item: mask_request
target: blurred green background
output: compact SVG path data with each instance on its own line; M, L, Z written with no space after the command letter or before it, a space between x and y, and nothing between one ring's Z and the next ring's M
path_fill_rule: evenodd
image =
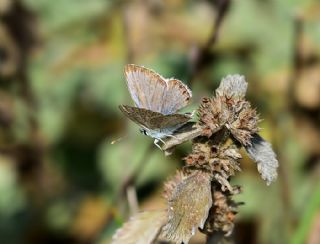
M140 210L164 208L165 202L161 195L163 182L183 165L182 159L190 150L190 144L180 145L172 156L166 157L155 147L149 148L153 141L138 132L138 128L120 113L118 104L133 104L126 87L123 71L125 63L135 63L154 69L165 77L174 77L182 80L193 89L193 102L189 110L195 109L203 96L210 96L224 75L236 73L244 74L249 84L248 98L261 115L261 134L272 143L280 163L278 180L269 187L260 179L254 163L243 154L242 170L231 182L242 186L244 192L235 199L246 203L239 208L234 236L235 243L320 243L320 6L318 0L248 0L244 1L216 0L121 0L0 0L0 243L109 243L112 234L135 209L128 206L128 199L135 200L136 193ZM198 233L190 243L204 243L205 237ZM112 141L124 136L122 140L112 145ZM217 40L211 39L216 32Z

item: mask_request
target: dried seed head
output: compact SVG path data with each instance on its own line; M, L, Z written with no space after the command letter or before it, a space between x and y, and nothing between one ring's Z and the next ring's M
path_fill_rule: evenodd
M205 224L203 229L201 231L207 234L211 234L216 231L221 231L227 236L231 234L233 230L234 226L234 222L237 211L238 204L233 201L230 196L218 190L213 190L213 204L211 210L210 208L209 216Z
M245 81L243 76L235 75L233 76L228 76L222 80L220 85L216 92L216 96L213 98L204 98L202 101L198 110L199 118L199 125L203 127L203 135L209 137L219 129L224 126L228 128L236 140L237 139L242 145L249 145L252 134L257 133L259 130L258 125L259 119L255 109L252 109L250 103L243 98L247 89L247 84Z
M203 228L205 222L208 216L209 210L212 205L211 186L211 179L210 174L197 170L190 175L180 181L176 186L168 200L168 223L162 228L162 232L160 238L178 243L188 243L189 239L194 235L198 227Z
M258 132L259 130L258 124L259 120L259 118L257 114L255 109L252 109L250 103L246 101L242 100L239 100L234 107L235 111L229 119L226 125L227 127L235 138L243 145L250 145L251 139L253 134Z
M227 190L232 191L232 188L228 181L229 177L234 175L236 171L241 171L240 166L238 160L241 156L237 149L235 145L218 146L212 145L209 143L194 143L192 153L190 154L184 159L186 163L187 168L195 168L204 170L209 171L215 180L221 184L223 190Z
M214 98L203 98L198 110L199 120L200 125L203 126L203 135L209 137L216 131L218 130L225 121L222 120L222 104L220 99Z

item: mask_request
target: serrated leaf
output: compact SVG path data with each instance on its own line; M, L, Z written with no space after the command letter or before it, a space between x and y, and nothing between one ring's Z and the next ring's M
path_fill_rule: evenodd
M261 175L262 179L266 181L268 186L269 184L277 178L277 175L278 161L270 143L264 140L261 136L257 134L253 134L253 136L251 139L251 145L245 146L245 148L250 157L257 163L257 168L259 172Z
M236 74L237 75L229 75L223 78L219 86L216 90L216 94L220 96L243 98L245 96L247 89L248 84L245 80L244 76Z
M212 206L211 185L211 179L209 174L199 171L196 172L185 178L179 183L177 185L168 201L168 223L162 228L161 238L178 243L188 243L189 239L194 235L198 227L203 228L205 222L208 216L209 210Z
M165 223L166 219L166 211L162 210L158 211L150 211L142 212L130 218L130 220L124 224L122 228L118 229L112 239L112 244L145 244L152 243L156 239L159 234L162 227Z

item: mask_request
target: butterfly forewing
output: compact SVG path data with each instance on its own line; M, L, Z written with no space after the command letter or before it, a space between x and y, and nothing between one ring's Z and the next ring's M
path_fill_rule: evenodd
M179 80L175 79L166 79L161 76L155 72L151 70L137 65L130 64L125 67L125 73L129 90L130 93L137 107L146 109L164 114L172 114L184 107L188 104L192 94L188 87Z
M167 91L167 84L165 79L155 72L146 68L136 65L130 64L125 66L125 74L129 91L137 107L147 109L156 112L161 112L162 105L164 97Z
M130 119L134 122L143 127L151 130L167 128L185 124L186 122L190 120L190 116L181 114L164 115L160 113L151 111L150 110L124 105L120 105L119 107L122 112Z

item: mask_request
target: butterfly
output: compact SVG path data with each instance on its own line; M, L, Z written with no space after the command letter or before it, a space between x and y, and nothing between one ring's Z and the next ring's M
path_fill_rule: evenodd
M125 105L120 105L119 108L128 118L140 126L142 133L155 139L154 144L161 149L161 148L158 144L159 141L165 143L161 138L170 137L174 137L174 132L188 122L192 117L188 114L178 114L177 111L187 106L192 96L191 90L179 80L175 79L166 79L154 71L138 65L128 64L125 68L125 75L127 82L128 89L136 107Z

